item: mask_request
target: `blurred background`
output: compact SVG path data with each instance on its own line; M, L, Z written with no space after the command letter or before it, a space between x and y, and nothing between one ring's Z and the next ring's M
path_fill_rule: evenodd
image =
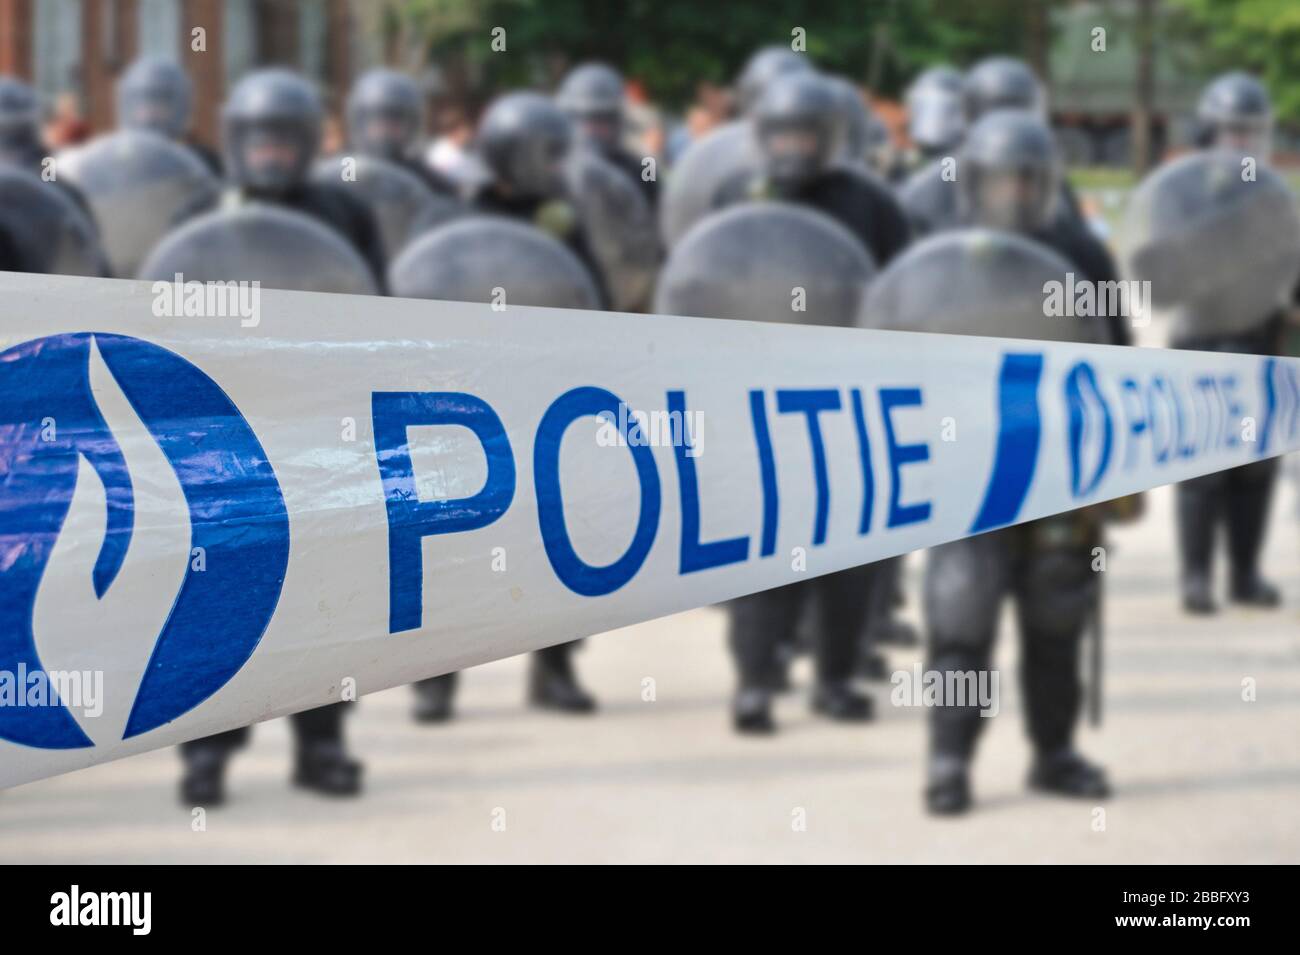
M1125 170L1144 170L1166 150L1188 144L1197 94L1208 79L1226 68L1246 70L1262 77L1272 94L1277 120L1277 162L1294 163L1300 117L1300 10L1285 0L987 0L976 5L947 0L713 3L707 15L687 0L535 0L13 0L0 0L0 72L30 80L50 109L48 134L53 146L67 145L114 126L114 82L142 54L177 58L194 80L194 131L208 145L216 144L219 108L227 92L245 73L262 65L290 65L320 85L336 118L352 81L371 66L390 65L416 76L429 101L430 136L474 119L495 93L522 85L552 89L573 65L591 59L611 62L624 72L638 125L664 137L683 121L702 127L726 109L728 86L754 48L787 41L789 23L807 29L807 53L824 69L851 77L863 87L900 146L906 130L899 99L922 68L935 63L969 64L994 52L1025 58L1048 87L1052 123L1071 166L1089 170L1084 182L1125 183ZM505 56L489 46L494 26L508 29ZM1106 31L1105 57L1082 41L1099 28ZM205 50L192 50L191 30L205 30Z
M934 819L920 797L927 766L926 711L891 705L883 675L923 664L924 646L906 639L873 647L876 721L864 727L816 718L793 693L774 702L780 732L766 739L733 732L726 611L709 607L587 640L575 659L600 708L590 720L524 706L527 660L505 660L463 673L453 721L412 719L409 687L363 698L350 722L349 748L365 762L365 790L357 800L328 800L285 784L294 742L287 719L260 728L254 744L230 763L227 805L198 814L175 794L181 767L175 751L156 752L0 793L0 860L7 862L549 861L1288 862L1300 855L1300 506L1292 481L1281 481L1261 562L1281 593L1281 608L1227 605L1215 616L1188 616L1181 603L1172 488L1151 493L1143 519L1116 528L1109 542L1105 725L1081 728L1081 746L1109 768L1116 795L1111 802L1051 800L1028 792L1014 615L1004 613L995 664L1005 673L1001 706L974 770L979 810L960 820ZM1300 5L1286 0L825 0L817 3L626 0L0 0L0 74L27 81L39 96L44 144L52 152L87 143L118 127L116 83L141 56L176 60L192 82L191 142L219 150L222 106L241 79L266 66L287 66L315 84L324 104L322 156L346 148L346 102L357 78L382 65L414 79L426 108L414 159L472 192L478 122L498 95L525 88L552 93L575 65L597 59L623 71L626 151L662 162L667 183L685 150L740 114L734 81L757 48L790 44L791 29L804 29L808 59L852 82L887 134L871 165L893 183L920 164L908 132L907 91L923 70L941 63L963 68L996 54L1028 62L1045 88L1048 119L1085 219L1101 243L1116 248L1130 191L1153 167L1195 146L1197 104L1208 82L1228 69L1252 72L1272 95L1272 162L1294 186L1300 150ZM900 576L902 628L923 637L922 560L914 554ZM1135 330L1135 345L1163 346L1169 330L1159 322ZM801 690L814 679L803 655L791 663L790 682ZM1258 686L1257 698L1243 700L1243 680Z

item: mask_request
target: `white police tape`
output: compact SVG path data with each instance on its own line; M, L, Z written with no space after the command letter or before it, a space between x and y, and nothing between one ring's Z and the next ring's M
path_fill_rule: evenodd
M177 742L1275 455L1298 446L1300 365L1289 359L705 320L264 291L256 327L228 317L156 317L148 284L8 274L0 282L0 783L8 785Z

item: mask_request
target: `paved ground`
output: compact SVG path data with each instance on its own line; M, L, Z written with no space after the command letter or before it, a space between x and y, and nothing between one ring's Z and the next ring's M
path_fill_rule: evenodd
M179 760L174 752L154 753L0 793L0 862L435 861L439 862L632 861L1296 862L1300 857L1300 555L1289 485L1275 516L1268 566L1287 589L1287 609L1271 614L1232 611L1207 622L1186 619L1174 607L1168 492L1156 493L1146 522L1118 536L1107 571L1110 596L1106 726L1083 734L1084 747L1108 765L1118 789L1099 832L1093 806L1030 796L1022 786L1026 757L1015 680L1004 681L1002 713L987 734L976 774L979 811L962 820L931 821L919 807L924 729L922 710L893 708L878 688L881 717L873 727L845 728L811 719L800 691L781 703L782 732L772 740L739 739L729 731L725 709L731 678L719 610L702 610L592 638L578 663L604 705L593 720L537 715L521 708L523 661L516 658L473 670L462 683L462 719L446 728L419 728L409 720L410 692L403 688L363 699L351 723L356 749L366 757L368 793L359 801L338 804L288 787L289 737L284 723L259 727L254 744L233 763L231 804L208 814L206 831L192 831L190 814L173 801ZM1001 640L1000 664L1014 673L1014 639ZM1258 681L1257 702L1240 699L1245 676ZM655 679L656 701L641 700L643 678ZM917 654L896 652L892 663L909 668ZM911 588L920 562L912 558Z

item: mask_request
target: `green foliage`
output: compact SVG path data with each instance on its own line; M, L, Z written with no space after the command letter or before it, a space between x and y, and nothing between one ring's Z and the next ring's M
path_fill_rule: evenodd
M1244 69L1258 74L1268 84L1279 118L1300 122L1300 4L1291 0L1167 0L1172 10L1181 14L1180 18L1213 70Z
M550 84L568 66L585 59L607 60L642 82L655 99L676 106L690 99L698 82L729 83L752 50L768 44L789 44L794 27L805 29L808 53L823 67L865 82L875 77L882 92L896 94L921 67L939 62L965 63L992 52L1023 52L1028 10L1049 0L715 0L407 0L392 5L394 20L423 41L434 62L462 61L479 85L492 89L511 85ZM506 29L507 53L492 53L489 32L497 26Z

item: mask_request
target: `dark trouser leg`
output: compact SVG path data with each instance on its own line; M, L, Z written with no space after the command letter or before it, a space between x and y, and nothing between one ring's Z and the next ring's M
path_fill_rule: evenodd
M235 750L246 745L251 736L251 727L242 727L236 729L181 743L179 748L183 758L187 763L197 760L205 761L216 757L224 760Z
M878 577L877 565L870 564L825 575L809 582L817 592L818 619L814 635L816 681L823 684L844 683L852 677L857 651L857 640L869 610L869 599L873 591L873 578Z
M1026 729L1036 752L1041 755L1071 748L1082 699L1080 668L1080 642L1094 608L1097 594L1097 580L1091 566L1091 546L1046 547L1030 545L1019 565L1017 591L1021 645L1020 681L1026 704Z
M1231 570L1234 583L1253 580L1258 574L1258 560L1263 545L1273 490L1278 472L1278 460L1274 458L1258 461L1225 472L1224 505Z
M776 678L778 645L791 634L798 621L799 615L809 593L809 580L737 598L729 603L729 642L736 665L741 689L770 689Z
M923 606L929 640L927 669L944 675L944 687L961 681L954 675L989 670L1000 606L1008 582L1008 531L998 531L938 546L929 551L923 587ZM944 700L930 711L931 759L963 764L971 758L983 723L978 700L967 699L961 707L953 700Z
M1213 552L1216 526L1219 520L1225 481L1223 473L1214 473L1182 482L1176 488L1177 525L1181 572L1184 581L1191 579L1210 579L1213 566Z
M456 688L458 681L458 673L454 672L415 682L413 686L417 699L415 710L415 718L421 722L442 722L451 718L453 708Z
M343 744L343 721L348 703L338 702L294 714L290 717L299 753L307 746L321 742Z

